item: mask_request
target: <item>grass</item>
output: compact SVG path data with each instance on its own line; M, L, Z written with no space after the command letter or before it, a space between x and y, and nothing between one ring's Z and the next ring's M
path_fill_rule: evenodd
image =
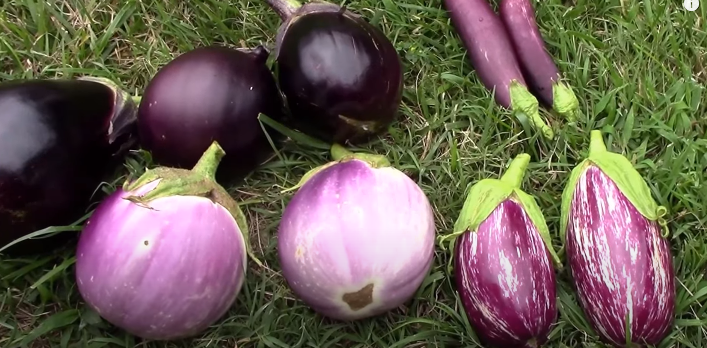
M586 119L576 125L567 124L560 118L546 113L557 132L556 140L547 142L494 104L472 70L439 0L361 0L346 4L382 28L402 54L406 72L402 116L385 137L366 148L388 156L393 164L413 177L428 195L436 211L438 234L449 233L470 185L484 177L497 177L513 156L524 151L533 156L524 185L527 192L535 194L553 234L554 244L559 247L560 196L571 169L586 153L590 129L603 129L609 149L626 155L646 179L657 202L670 208L671 243L678 278L678 315L672 331L659 347L707 347L707 231L706 224L707 110L705 87L707 80L707 2L696 12L686 12L677 1L578 0L564 4L554 0L536 6L541 29L550 49L580 99ZM292 193L280 194L281 189L292 186L310 168L328 160L326 151L291 141L275 158L232 189L250 219L252 247L266 267L251 265L246 284L229 314L198 338L170 343L144 343L103 321L83 305L73 280L71 248L33 259L3 260L0 264L0 347L327 347L476 347L477 343L455 295L446 267L451 255L438 249L434 269L408 305L378 318L347 324L322 319L293 297L278 269L275 234L280 216ZM0 5L0 80L65 77L89 74L112 78L133 94L139 94L157 70L175 56L197 46L216 43L242 47L261 44L271 47L280 19L260 1L97 0L4 0ZM566 269L558 273L560 316L547 347L600 347L576 302Z

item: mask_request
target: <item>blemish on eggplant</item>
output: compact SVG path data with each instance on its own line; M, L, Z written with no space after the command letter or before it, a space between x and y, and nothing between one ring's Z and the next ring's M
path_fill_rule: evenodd
M372 296L374 284L372 283L365 286L359 290L351 293L347 293L342 296L342 300L349 305L352 310L356 311L364 308L373 302L373 296Z

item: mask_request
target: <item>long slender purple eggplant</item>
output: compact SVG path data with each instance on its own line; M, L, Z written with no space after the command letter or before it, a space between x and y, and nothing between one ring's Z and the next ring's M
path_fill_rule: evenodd
M578 296L585 313L602 340L617 347L633 347L657 344L667 335L673 322L675 307L675 289L674 272L669 244L665 237L669 232L664 219L667 210L655 202L645 181L632 165L629 160L620 154L608 152L599 131L595 130L591 132L589 156L572 171L569 183L563 192L561 230L562 237L565 241L567 257Z
M553 59L547 50L535 18L535 12L530 0L501 0L499 6L499 14L509 35L527 82L531 90L539 99L544 104L551 107L571 121L577 121L579 110L579 103L571 88L561 81L561 75Z
M511 163L510 167L500 179L485 179L472 186L453 231L442 239L460 238L454 242L454 271L456 286L467 316L475 331L484 343L498 347L538 347L546 342L552 326L557 318L555 273L552 264L560 265L559 259L552 246L548 229L543 215L533 197L521 190L521 183L530 158L529 154L520 154Z
M539 103L537 99L528 89L520 65L516 56L510 39L502 22L486 0L444 0L444 4L447 9L452 22L469 54L470 60L480 80L489 90L493 91L496 102L500 105L515 112L525 114L536 128L540 130L547 139L554 139L554 131L542 118L539 113Z

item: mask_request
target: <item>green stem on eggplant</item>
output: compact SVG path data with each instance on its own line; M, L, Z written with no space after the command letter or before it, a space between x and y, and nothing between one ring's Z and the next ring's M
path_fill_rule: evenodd
M514 158L505 172L500 179L502 181L508 184L515 189L520 189L522 181L525 175L526 170L530 160L530 155L525 153L521 153Z
M264 0L274 11L278 13L278 14L284 22L291 17L302 5L299 1L295 0Z
M511 82L509 89L511 100L511 107L514 112L521 112L527 116L535 128L541 131L543 135L546 139L551 140L554 138L554 132L550 126L541 118L539 111L539 103L537 99L524 85L515 80Z

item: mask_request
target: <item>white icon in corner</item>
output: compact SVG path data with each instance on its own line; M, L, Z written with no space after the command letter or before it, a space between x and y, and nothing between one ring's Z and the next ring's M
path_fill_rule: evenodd
M696 11L699 7L699 0L684 0L683 2L683 6L686 10L691 11Z

